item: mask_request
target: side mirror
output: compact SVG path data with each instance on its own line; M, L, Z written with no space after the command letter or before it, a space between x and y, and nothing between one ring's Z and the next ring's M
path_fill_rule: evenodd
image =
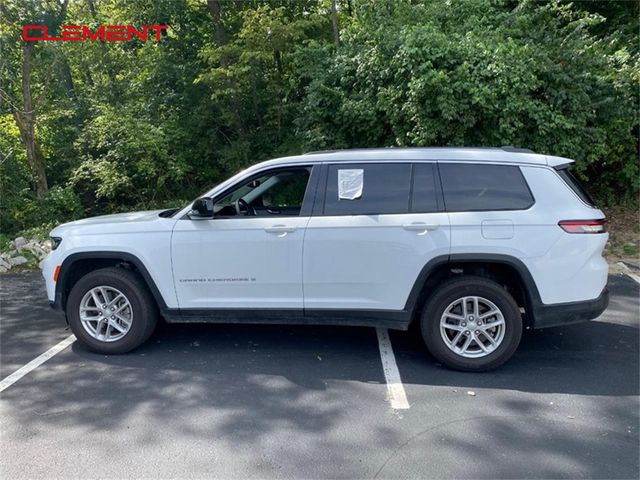
M214 214L213 207L213 200L207 197L203 197L198 199L193 203L191 211L188 214L189 218L196 220L204 220L213 219Z

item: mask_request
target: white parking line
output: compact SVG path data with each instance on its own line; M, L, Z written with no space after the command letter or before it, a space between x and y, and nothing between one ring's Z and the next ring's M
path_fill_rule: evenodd
M393 409L408 409L410 408L397 366L388 332L386 329L380 328L376 329L380 352L383 370L387 386L387 393L390 404Z
M54 356L62 351L74 342L76 338L75 335L71 335L44 353L34 359L2 380L0 383L0 392L5 390L33 370Z
M631 278L635 281L640 284L640 276L636 275L637 274L632 273L630 268L622 262L618 262L618 265L622 267L625 271L625 274Z
M637 275L632 273L627 273L627 275L640 284L640 276Z

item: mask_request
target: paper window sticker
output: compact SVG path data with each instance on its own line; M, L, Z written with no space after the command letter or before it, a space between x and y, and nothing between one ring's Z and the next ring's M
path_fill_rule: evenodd
M362 169L338 169L338 196L339 200L354 200L362 197L363 190L364 170Z

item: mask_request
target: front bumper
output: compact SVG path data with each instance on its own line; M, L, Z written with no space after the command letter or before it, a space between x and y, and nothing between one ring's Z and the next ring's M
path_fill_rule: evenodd
M49 301L49 303L50 307L54 310L60 311L64 310L62 308L61 294L57 293L56 295L56 299L53 301Z
M534 310L533 321L533 328L537 329L570 324L594 319L601 315L607 307L609 303L609 292L606 286L600 296L593 300L547 305L542 304L537 306Z

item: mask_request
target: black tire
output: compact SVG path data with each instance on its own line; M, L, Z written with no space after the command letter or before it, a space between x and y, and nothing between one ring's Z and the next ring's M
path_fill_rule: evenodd
M71 329L79 341L91 351L106 354L120 354L128 352L139 346L149 338L155 329L158 318L158 309L155 301L141 277L135 272L122 268L111 267L92 271L81 278L73 287L68 297L66 306L67 318ZM100 286L110 286L122 292L129 302L133 312L130 328L123 337L112 342L104 342L92 337L84 328L80 320L79 308L83 297L91 289Z
M425 304L420 323L422 336L427 347L433 356L445 365L456 370L477 372L491 370L503 364L514 354L521 340L523 324L519 308L512 296L501 286L497 283L482 277L464 276L447 281L434 291ZM502 314L505 322L503 340L494 351L480 358L467 358L451 350L444 341L440 332L440 319L449 305L456 300L466 296L476 296L485 298L497 306Z

